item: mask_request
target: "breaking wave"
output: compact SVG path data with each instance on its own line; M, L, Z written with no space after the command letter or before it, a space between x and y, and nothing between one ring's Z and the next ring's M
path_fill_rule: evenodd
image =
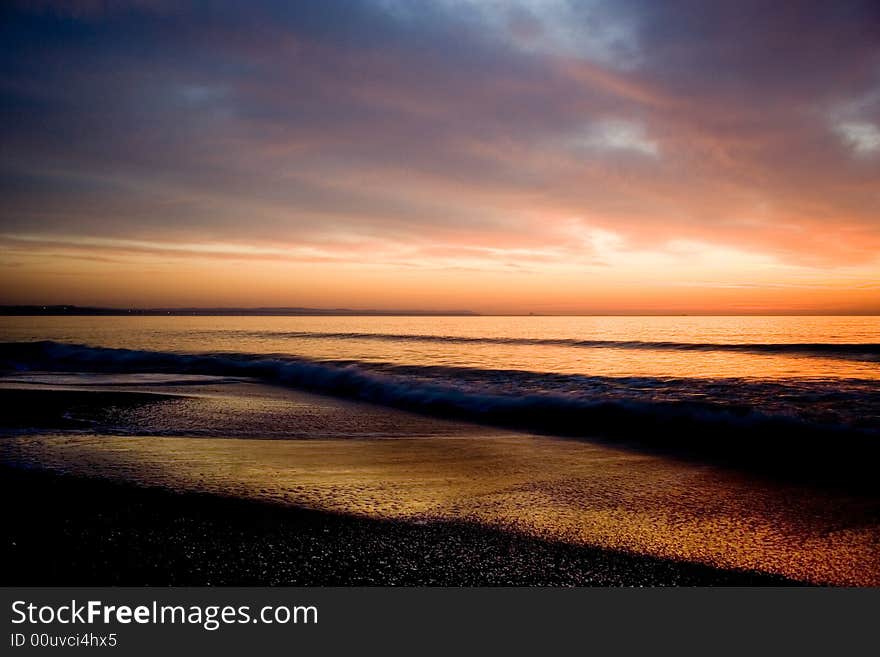
M234 353L187 354L93 347L44 341L0 344L0 367L8 372L61 371L127 373L165 373L250 378L268 383L434 415L558 435L622 439L660 447L686 447L702 451L723 451L734 441L739 449L749 444L764 456L789 454L815 440L856 441L872 447L880 443L880 399L876 382L859 380L808 381L768 381L596 377L507 370L409 366L341 361L314 361L295 357Z

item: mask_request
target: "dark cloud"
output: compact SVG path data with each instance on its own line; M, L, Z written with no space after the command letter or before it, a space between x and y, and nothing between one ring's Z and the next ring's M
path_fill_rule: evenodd
M880 9L871 2L721 3L688 2L492 3L462 2L412 3L366 2L149 3L49 2L4 5L0 31L0 183L3 187L0 221L4 233L246 241L321 242L324 233L403 241L435 239L486 245L557 241L556 217L579 217L585 224L615 230L638 247L680 237L719 242L797 260L821 258L829 224L847 227L830 255L835 261L864 260L880 242L880 148L874 153L870 131L880 117Z

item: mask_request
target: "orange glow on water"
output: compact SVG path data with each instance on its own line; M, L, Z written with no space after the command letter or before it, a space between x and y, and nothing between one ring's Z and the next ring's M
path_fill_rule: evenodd
M343 360L423 366L444 366L617 377L720 377L880 379L880 369L875 360L842 358L818 354L749 352L748 345L823 343L866 344L880 343L880 320L876 317L778 316L721 317L207 317L202 316L75 317L0 317L0 341L52 340L59 342L151 351L226 352L261 354L284 354L319 360ZM744 350L672 350L626 347L630 342L741 345ZM552 343L556 341L611 341L624 347L583 347Z

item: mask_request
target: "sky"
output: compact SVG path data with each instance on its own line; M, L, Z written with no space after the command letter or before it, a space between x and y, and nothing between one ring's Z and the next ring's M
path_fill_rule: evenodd
M464 309L487 313L880 313L880 2L564 0L358 0L307 2L66 1L6 0L0 14L0 303L144 307L289 306L443 310Z

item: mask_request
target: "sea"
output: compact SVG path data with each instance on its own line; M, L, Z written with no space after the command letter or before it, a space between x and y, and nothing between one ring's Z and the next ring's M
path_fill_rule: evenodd
M424 522L440 519L471 522L561 541L742 570L767 572L819 584L880 585L880 318L871 316L587 317L403 316L176 316L66 316L0 317L0 393L7 402L0 424L0 462L10 465L259 499L334 512Z
M696 428L763 428L856 433L875 436L880 428L880 318L871 316L835 317L756 316L702 317L543 317L171 316L105 317L0 317L0 367L17 380L47 380L48 373L77 374L83 382L90 375L116 375L117 383L160 374L246 377L273 384L415 411L568 435L610 434L692 423Z

